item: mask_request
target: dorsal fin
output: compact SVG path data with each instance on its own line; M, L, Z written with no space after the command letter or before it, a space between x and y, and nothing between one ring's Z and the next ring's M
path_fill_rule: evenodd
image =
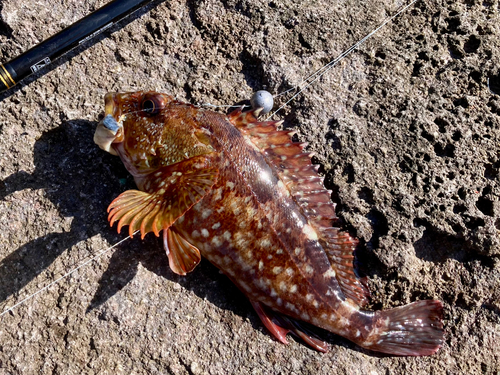
M318 176L317 169L311 162L311 154L302 151L308 144L293 142L291 138L294 132L276 130L281 122L273 121L258 121L253 111L242 112L239 108L228 115L229 120L261 151L268 163L274 167L282 181L310 223L317 232L334 270L341 289L345 296L351 299L361 306L366 305L370 293L355 274L353 263L354 257L353 253L358 243L356 239L352 238L349 234L332 227L332 221L337 219L335 211L335 205L331 201L331 191L324 189L323 178Z
M240 108L227 115L229 120L259 149L269 164L273 166L282 181L288 189L290 193L312 225L319 228L323 227L330 228L332 220L338 219L335 213L335 206L330 199L331 193L323 187L323 179L318 176L316 167L311 162L311 154L302 151L307 144L294 142L292 140L293 131L278 131L277 126L282 122L272 121L266 121L260 122L255 116L253 111L242 112Z
M360 241L352 237L346 232L339 231L339 228L329 227L331 228L321 228L319 231L320 239L322 240L325 250L334 270L336 271L336 277L340 287L345 296L353 300L361 307L365 306L369 302L370 293L366 286L363 284L356 274L354 268L354 251Z

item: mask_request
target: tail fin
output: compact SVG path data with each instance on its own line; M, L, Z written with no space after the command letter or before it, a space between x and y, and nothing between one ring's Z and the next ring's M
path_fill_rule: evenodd
M375 312L379 322L383 323L386 327L380 327L381 331L377 336L373 336L373 340L366 342L364 346L369 349L395 355L410 356L422 356L434 354L443 345L444 337L442 319L442 312L443 308L441 302L436 300L424 300L411 303L411 304L389 310Z

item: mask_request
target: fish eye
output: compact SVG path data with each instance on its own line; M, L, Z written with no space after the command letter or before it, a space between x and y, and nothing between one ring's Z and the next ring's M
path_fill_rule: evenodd
M156 115L157 114L161 111L163 102L158 98L152 97L148 97L143 100L141 105L142 109L147 115L152 116Z

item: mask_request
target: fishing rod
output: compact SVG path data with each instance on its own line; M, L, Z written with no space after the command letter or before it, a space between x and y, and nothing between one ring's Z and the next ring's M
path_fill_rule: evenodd
M0 65L0 92L9 89L28 76L38 71L72 49L91 39L102 32L108 29L116 23L153 0L114 0L44 41L6 63Z

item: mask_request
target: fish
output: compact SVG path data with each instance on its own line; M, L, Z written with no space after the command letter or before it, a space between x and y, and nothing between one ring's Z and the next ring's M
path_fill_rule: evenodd
M167 94L148 91L106 94L104 117L98 124L93 139L101 149L119 157L134 179L138 189L127 190L112 201L108 208L110 226L116 223L118 232L127 225L130 237L139 232L142 239L150 232L162 238L171 271L183 276L194 270L203 256L223 272L247 297L264 325L278 341L287 344L287 333L294 334L317 351L326 352L330 346L311 331L309 325L321 328L343 337L368 350L399 356L422 356L435 354L444 343L443 306L439 300L423 300L387 310L370 311L366 309L370 296L369 290L354 268L354 257L359 241L335 225L338 221L330 191L326 190L309 153L303 151L307 144L293 141L293 131L279 129L281 121L259 121L260 108L244 111L240 109L224 114L179 101Z

